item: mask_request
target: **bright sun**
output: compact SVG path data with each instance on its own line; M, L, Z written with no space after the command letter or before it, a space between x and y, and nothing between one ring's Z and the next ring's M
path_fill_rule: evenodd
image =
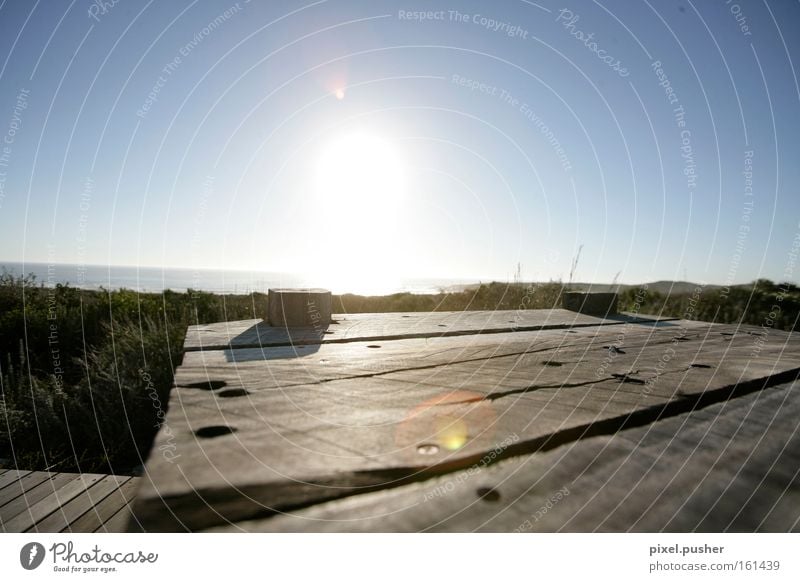
M403 162L396 148L387 140L370 133L356 132L337 137L326 144L321 151L314 172L314 185L316 202L324 220L325 248L331 255L332 262L324 267L328 285L360 292L389 292L397 282L397 244L395 239L405 190Z
M392 218L385 215L399 204L402 193L402 166L399 156L388 141L368 133L352 133L333 140L323 149L316 170L316 190L329 214L352 220L382 221Z

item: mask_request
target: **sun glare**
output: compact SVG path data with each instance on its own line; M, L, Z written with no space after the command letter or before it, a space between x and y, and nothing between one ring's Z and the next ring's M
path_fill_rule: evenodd
M314 173L316 200L325 224L325 248L334 255L327 274L333 287L337 281L355 291L364 289L391 288L397 281L397 246L394 236L397 231L399 214L404 194L404 175L402 159L396 148L387 140L370 133L356 132L337 137L326 144L321 151Z
M398 204L401 195L402 169L398 154L389 142L374 135L363 133L353 133L333 140L322 151L316 172L317 190L329 212L350 218L380 220L388 219L382 214Z

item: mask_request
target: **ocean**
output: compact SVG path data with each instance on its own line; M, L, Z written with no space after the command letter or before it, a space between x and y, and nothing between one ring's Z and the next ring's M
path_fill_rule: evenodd
M269 288L284 287L324 287L337 294L346 293L381 295L402 292L428 294L462 289L479 281L460 279L404 279L379 287L349 287L344 284L328 285L297 274L254 271L120 266L59 264L3 262L0 267L13 275L32 274L37 282L49 286L64 284L79 288L116 290L124 288L140 292L184 291L191 289L221 294L244 294L252 292L266 292Z

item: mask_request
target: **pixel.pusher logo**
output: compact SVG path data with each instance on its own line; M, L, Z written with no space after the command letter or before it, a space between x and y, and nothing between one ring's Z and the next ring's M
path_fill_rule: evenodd
M23 546L20 552L20 563L23 568L27 570L33 570L40 566L44 559L46 552L44 546L37 542L30 542Z

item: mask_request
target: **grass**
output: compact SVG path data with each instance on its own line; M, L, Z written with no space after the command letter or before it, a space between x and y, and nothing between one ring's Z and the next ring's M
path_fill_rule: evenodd
M0 458L5 465L25 469L129 474L145 461L167 404L175 367L181 363L183 338L188 325L264 317L268 306L265 294L219 295L195 291L142 294L128 290L81 290L66 286L45 287L30 277L16 277L4 272L0 276ZM750 286L670 295L633 287L620 291L620 309L625 310L720 322L737 322L795 330L800 309L800 291L796 286L761 280ZM515 284L489 283L461 292L418 295L408 293L371 297L347 294L334 297L334 311L347 313L370 312L441 311L550 308L558 305L565 287L561 283Z
M637 311L643 314L653 314L720 323L738 323L790 331L797 330L800 311L800 288L790 283L777 284L765 279L760 279L751 284L727 288L719 287L708 288L698 287L690 292L669 294L650 290L643 287L630 287L620 292L619 309L623 311Z
M159 424L158 409L153 402L167 403L174 369L180 363L186 326L196 323L259 317L267 297L259 294L231 297L191 291L186 293L140 294L129 290L109 291L80 290L67 286L43 287L31 277L14 277L5 272L0 277L0 456L8 464L27 469L118 473L127 475L144 462Z

